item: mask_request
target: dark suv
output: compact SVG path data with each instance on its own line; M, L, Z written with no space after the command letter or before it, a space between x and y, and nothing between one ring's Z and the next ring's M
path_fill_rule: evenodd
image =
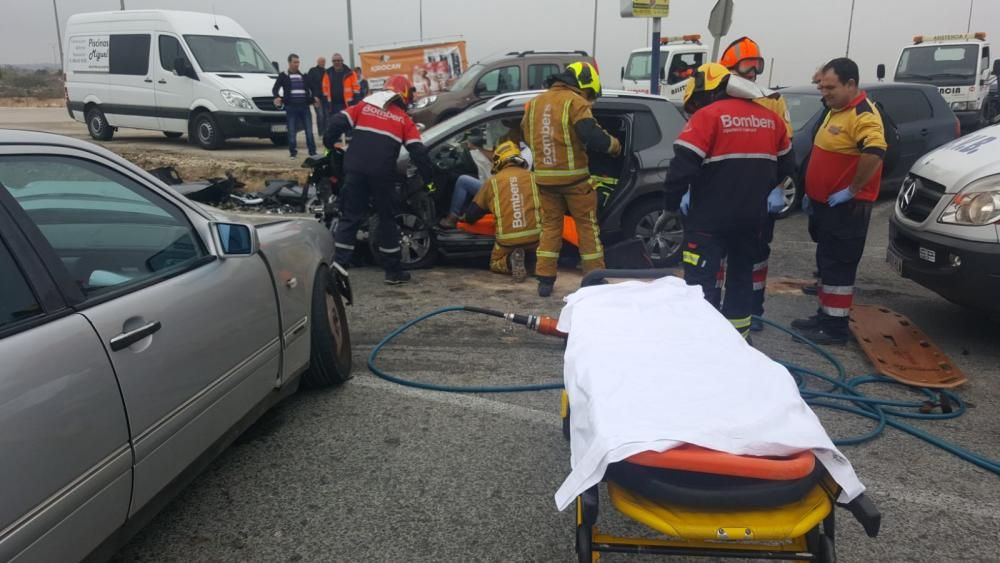
M879 104L896 125L900 136L897 160L884 168L881 189L884 194L890 195L898 192L900 184L910 168L921 156L942 145L960 136L958 119L935 87L921 84L880 82L863 86L863 90ZM798 203L801 199L807 162L813 144L812 133L817 127L823 112L821 96L814 86L802 86L779 90L787 103L794 131L793 145L799 172L799 176L786 194L786 209L781 216L786 215L798 208Z
M545 81L549 76L562 72L568 64L582 60L594 64L594 59L585 51L532 51L512 52L472 64L448 91L420 99L414 105L410 112L415 121L426 126L434 125L459 113L471 106L502 94L546 88Z
M601 199L598 215L602 240L607 244L633 237L642 238L656 264L660 266L677 260L683 235L679 217L675 215L654 233L654 227L664 210L663 185L668 166L673 156L673 143L686 121L674 104L660 97L617 91L607 91L594 103L593 113L603 127L622 142L623 150L621 156L590 155L591 174L618 179L617 187ZM400 155L399 168L409 178L402 188L402 196L406 202L397 218L402 232L404 265L414 268L430 266L438 254L456 257L488 255L493 245L492 237L472 235L459 231L443 231L433 228L442 210L446 210L458 175L477 175L475 164L469 154L469 139L477 139L480 146L490 150L501 140L518 133L526 102L540 92L534 91L502 96L466 111L425 131L423 137L435 166L435 184L439 188L432 197L427 195L405 151ZM368 242L378 245L373 235Z

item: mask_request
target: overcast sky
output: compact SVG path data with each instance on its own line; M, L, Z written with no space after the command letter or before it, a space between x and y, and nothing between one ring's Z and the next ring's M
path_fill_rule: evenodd
M423 0L423 37L465 37L471 62L488 55L518 49L593 49L594 0ZM807 84L815 66L845 53L852 0L735 0L735 20L723 44L745 34L759 41L769 65L774 56L773 85ZM298 52L311 67L314 57L339 51L348 54L346 0L124 0L127 9L156 8L199 11L214 10L237 20L274 60L283 61L288 52ZM967 30L972 5L972 31L987 31L994 44L994 57L1000 56L1000 0L856 0L850 55L861 65L862 81L874 79L876 63L885 62L891 71L900 48L916 34L961 33ZM0 0L0 63L35 63L56 61L56 32L50 0ZM420 39L419 0L352 0L355 45L359 48ZM618 86L619 68L626 62L629 51L648 44L647 21L619 17L619 0L598 0L596 55L607 85ZM714 0L671 0L671 16L662 22L664 35L702 33L710 46L712 41L705 28ZM57 0L61 25L73 13L119 9L119 0Z

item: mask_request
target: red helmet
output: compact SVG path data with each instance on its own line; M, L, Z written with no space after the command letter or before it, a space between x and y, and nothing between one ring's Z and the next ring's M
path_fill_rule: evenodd
M395 92L401 98L405 105L409 105L413 100L413 96L415 89L409 79L404 75L395 75L387 79L384 85L385 89Z

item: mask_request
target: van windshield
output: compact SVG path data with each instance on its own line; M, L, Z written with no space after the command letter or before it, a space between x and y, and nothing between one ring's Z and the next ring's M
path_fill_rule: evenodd
M202 35L184 35L185 39L203 72L269 73L276 72L261 49L252 39L248 38Z
M449 89L452 91L461 91L465 88L478 77L484 67L483 65L476 63L469 67L465 72Z
M900 57L895 76L895 81L908 82L919 82L934 83L944 80L954 80L958 79L973 82L976 76L979 59L979 45L957 45L930 45L905 48Z

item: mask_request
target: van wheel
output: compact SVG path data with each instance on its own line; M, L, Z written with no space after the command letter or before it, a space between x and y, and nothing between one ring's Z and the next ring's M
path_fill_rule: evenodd
M107 141L113 137L114 129L108 123L105 115L101 109L97 107L93 107L86 111L86 121L89 134L94 140Z
M303 375L302 383L309 388L321 388L344 383L349 379L352 365L350 332L343 300L327 267L322 265L317 271L313 286L310 367Z
M203 112L194 116L190 125L191 132L190 139L201 148L208 150L214 150L220 148L224 141L221 131L215 118L208 112Z
M170 139L175 139L179 138L184 134L180 132L165 132L167 131L163 132L164 136Z

